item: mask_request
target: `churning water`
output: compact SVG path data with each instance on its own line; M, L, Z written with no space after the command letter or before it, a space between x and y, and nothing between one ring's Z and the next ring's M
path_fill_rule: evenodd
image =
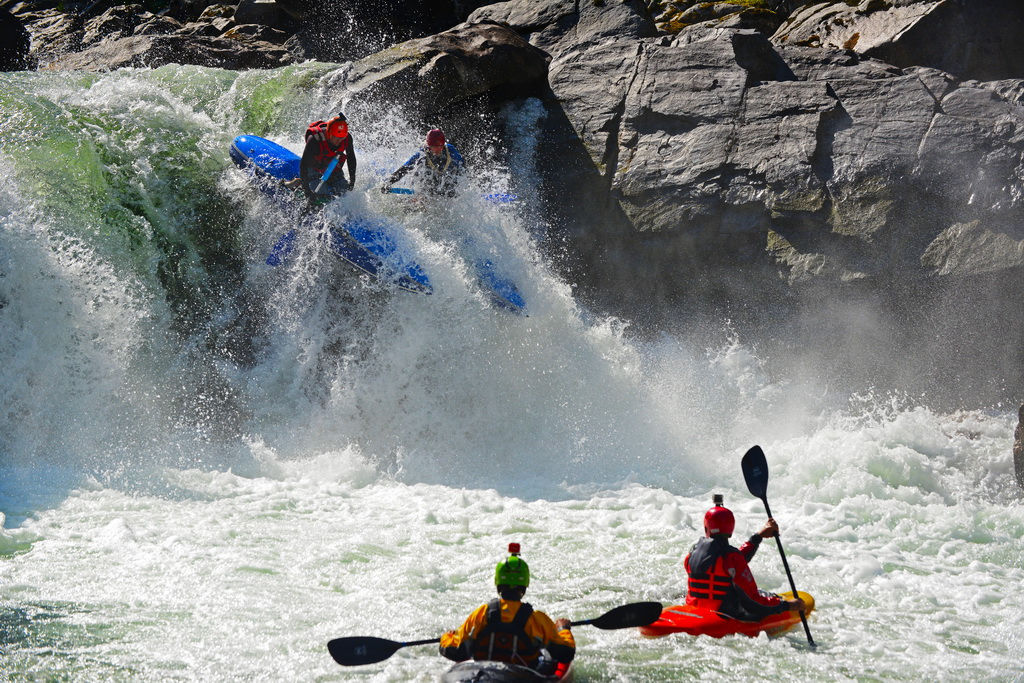
M684 556L697 537L712 492L724 493L744 537L763 523L764 507L745 490L738 460L756 442L766 450L771 471L769 494L797 585L819 601L809 624L819 647L811 651L799 629L780 639L641 638L636 632L577 628L579 681L750 680L1021 680L1024 676L1024 508L1011 471L1013 412L1007 407L938 413L898 395L850 395L773 376L754 344L723 324L720 344L706 349L669 336L638 342L626 324L584 310L536 250L539 220L530 213L529 173L488 163L487 146L469 147L474 169L459 199L441 214L406 212L375 191L381 173L403 161L422 135L385 106L371 117L350 115L360 166L356 191L326 209L332 216L381 212L407 228L398 236L432 277L433 296L392 291L356 274L312 236L303 236L295 259L276 269L263 264L267 251L294 217L264 201L227 159L227 146L238 133L262 134L298 151L304 124L338 109L335 67L312 63L268 72L236 73L188 66L94 74L0 74L0 513L0 668L12 680L433 680L447 666L432 647L407 648L377 665L342 670L327 656L326 641L349 634L409 640L439 636L492 595L493 568L510 540L520 542L533 574L528 600L554 617L592 618L621 603L682 600ZM529 302L528 318L490 307L457 244L459 231L478 231ZM762 589L781 591L789 586L773 543L765 543L752 565ZM506 112L507 136L522 135L543 112L530 101ZM523 201L504 210L472 199L487 191L519 191ZM529 137L516 140L521 165L537 152Z

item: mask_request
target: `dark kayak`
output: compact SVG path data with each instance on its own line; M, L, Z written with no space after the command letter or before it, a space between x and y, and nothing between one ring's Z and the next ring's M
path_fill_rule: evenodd
M573 680L572 665L559 664L554 675L543 675L527 667L500 662L466 661L455 665L442 675L440 679L441 683L496 683L555 682L568 683Z

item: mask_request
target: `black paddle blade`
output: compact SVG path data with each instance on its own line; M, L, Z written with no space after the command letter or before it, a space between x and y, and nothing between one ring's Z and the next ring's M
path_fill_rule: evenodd
M769 472L765 454L759 445L755 445L746 452L742 459L742 469L748 489L752 495L763 500L766 498L767 487Z
M663 610L663 605L659 602L639 602L620 606L612 609L596 619L586 621L581 623L592 625L600 629L608 630L635 627L648 625L659 618Z
M343 637L328 641L328 649L333 659L339 664L345 666L352 666L376 663L387 659L406 644L390 640L373 637Z

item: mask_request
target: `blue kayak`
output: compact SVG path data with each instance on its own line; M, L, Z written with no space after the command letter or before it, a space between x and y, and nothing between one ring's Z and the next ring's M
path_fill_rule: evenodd
M517 313L526 313L526 303L519 291L514 281L500 273L492 260L487 259L474 260L473 264L478 280L483 287L492 303L496 306Z
M514 280L502 273L500 268L490 258L482 257L472 258L472 265L479 283L493 305L515 313L526 314L526 303ZM482 196L484 199L493 203L511 203L517 199L517 195L496 193ZM465 239L463 246L463 253L473 254L477 250L472 239ZM414 195L415 191L408 188L391 188L390 193L398 195Z
M333 253L365 273L409 291L428 294L432 293L432 288L425 272L416 262L402 253L389 234L397 228L380 219L360 218L349 218L343 224L329 228L328 245ZM290 201L294 194L280 183L299 177L300 157L293 152L269 140L254 135L242 135L235 138L229 150L230 157L239 167L251 172L262 192L279 201ZM281 236L270 251L265 263L272 266L281 265L294 250L301 230L314 231L309 215L298 228L292 229Z

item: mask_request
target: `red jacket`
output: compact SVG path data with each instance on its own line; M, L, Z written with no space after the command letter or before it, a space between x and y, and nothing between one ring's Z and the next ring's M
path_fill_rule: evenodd
M339 156L339 165L343 164L347 159L346 151L350 145L351 139L350 135L346 138L341 146L336 150L331 148L326 139L326 135L328 126L327 122L320 120L310 124L305 133L305 140L308 146L311 137L319 135L317 141L319 143L318 154L314 157L314 161L321 175L334 156Z
M695 545L683 562L689 577L686 604L724 613L730 616L760 616L784 611L781 598L776 595L760 591L749 568L748 561L754 556L761 540L760 535L754 535L738 549L730 546L726 537L703 538Z
M340 168L336 167L327 185L330 194L336 194L347 189L355 183L356 159L350 133L337 149L332 149L326 139L327 122L315 120L307 129L305 133L306 145L300 161L300 174L305 192L313 196L315 188L319 185L320 179L333 158L338 156L338 166L347 165L348 179L346 179Z

